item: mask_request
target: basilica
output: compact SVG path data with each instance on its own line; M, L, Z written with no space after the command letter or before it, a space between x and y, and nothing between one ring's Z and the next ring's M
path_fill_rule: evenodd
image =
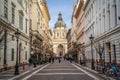
M58 19L54 26L53 35L53 52L54 52L56 57L63 57L67 52L67 39L66 38L67 30L65 22L63 20L61 12L59 12L58 17Z

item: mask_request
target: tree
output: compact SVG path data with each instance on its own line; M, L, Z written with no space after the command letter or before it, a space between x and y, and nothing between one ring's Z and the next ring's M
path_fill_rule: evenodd
M100 59L100 65L103 66L103 61L102 56L104 53L104 43L102 46L99 42L95 47L96 51L99 55Z

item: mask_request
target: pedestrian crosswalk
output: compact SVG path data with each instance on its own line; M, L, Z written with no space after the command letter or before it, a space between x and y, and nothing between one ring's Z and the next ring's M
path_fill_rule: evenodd
M72 71L73 70L74 71L79 69L64 69L60 68L62 69L45 69L42 71L50 71L48 70L52 71L56 70L55 71L57 70L58 71L61 70L59 71L63 70L61 71L66 70L68 71L68 70Z
M89 80L95 80L84 73L84 72L75 67L76 66L71 65L71 63L67 61L61 60L61 62L60 64L57 60L55 61L53 62L55 63L52 63L42 69L35 74L28 78L26 79L29 80L33 80L33 79L37 80L41 79L42 80L81 80L79 79L83 80L87 80L89 77Z
M76 63L71 63L67 61L61 60L61 62L60 64L57 60L55 61L53 62L55 63L51 63L45 64L40 66L40 65L35 68L33 68L33 67L16 76L14 74L14 70L11 70L6 72L2 72L0 75L0 80L99 80L99 78L87 71L83 69L77 65L74 64Z
M35 75L55 75L53 76L58 75L82 75L86 73L39 73Z

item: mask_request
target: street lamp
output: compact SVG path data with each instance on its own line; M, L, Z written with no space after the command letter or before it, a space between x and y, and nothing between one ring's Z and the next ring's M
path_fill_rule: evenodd
M19 74L19 70L18 57L18 47L19 35L21 34L17 28L17 31L15 33L17 40L16 39L17 43L17 50L16 59L15 72L14 74L17 75Z
M91 33L91 36L89 38L91 42L91 50L92 60L91 69L95 69L93 56L93 50L92 45L93 47L93 40L94 38Z

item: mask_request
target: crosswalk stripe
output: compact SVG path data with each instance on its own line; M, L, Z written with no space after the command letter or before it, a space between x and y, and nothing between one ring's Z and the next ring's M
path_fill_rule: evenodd
M82 75L86 73L36 73L38 74L34 74L37 75Z
M54 70L69 70L73 71L74 70L79 70L77 69L45 69L41 71L43 71Z
M75 68L72 66L51 66L53 67L48 67L51 68Z
M2 74L4 75L0 75L1 76L5 76L3 77L7 76L5 77L10 76L14 76L11 74Z
M95 76L84 70L74 64L72 64L73 66L77 68L77 69L82 71L89 76L93 78L95 79L93 80L101 80L99 79Z
M27 71L21 74L16 76L9 79L7 80L12 80L21 76L26 74L30 72L31 71Z
M38 72L40 71L49 65L48 63L47 65L46 65L41 68L37 70L31 74L22 79L22 80L26 80L37 73Z

